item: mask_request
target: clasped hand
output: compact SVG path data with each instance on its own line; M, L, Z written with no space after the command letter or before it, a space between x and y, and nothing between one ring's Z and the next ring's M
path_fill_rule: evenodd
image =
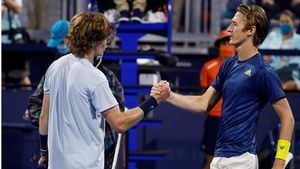
M165 101L169 98L171 90L170 91L169 83L167 81L163 80L161 80L158 84L154 84L152 88L151 89L151 93L150 95L154 97L158 103L163 102L161 101Z

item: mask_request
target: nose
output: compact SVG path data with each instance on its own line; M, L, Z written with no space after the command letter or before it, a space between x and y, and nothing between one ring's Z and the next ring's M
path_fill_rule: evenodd
M226 30L230 33L232 33L232 24L230 24L227 28Z

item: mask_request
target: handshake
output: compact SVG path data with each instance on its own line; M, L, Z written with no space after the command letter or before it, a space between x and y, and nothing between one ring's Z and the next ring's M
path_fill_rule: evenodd
M170 97L171 92L170 87L168 82L164 80L161 80L158 84L154 84L152 88L151 87L151 91L150 95L155 98L155 99L157 102L158 103L165 101Z

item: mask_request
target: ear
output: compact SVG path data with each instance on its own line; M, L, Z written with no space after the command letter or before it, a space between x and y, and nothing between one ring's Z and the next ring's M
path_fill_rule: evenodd
M247 36L251 36L255 34L256 32L256 27L255 26L251 26L249 30L248 31Z

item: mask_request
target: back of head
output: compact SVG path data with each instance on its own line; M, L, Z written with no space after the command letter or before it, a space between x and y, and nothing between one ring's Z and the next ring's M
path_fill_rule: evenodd
M75 55L78 57L84 57L84 55L91 51L96 45L102 42L107 39L115 33L115 29L105 17L102 13L94 12L82 12L76 15L71 19L69 32L68 37L70 41L70 51Z
M266 14L263 8L259 6L255 5L248 5L242 4L240 5L239 5L236 11L237 12L241 13L246 24L244 30L248 30L253 26L257 27L256 28L256 32L254 36L253 41L254 46L258 46L263 42L267 35L269 30L269 22Z

